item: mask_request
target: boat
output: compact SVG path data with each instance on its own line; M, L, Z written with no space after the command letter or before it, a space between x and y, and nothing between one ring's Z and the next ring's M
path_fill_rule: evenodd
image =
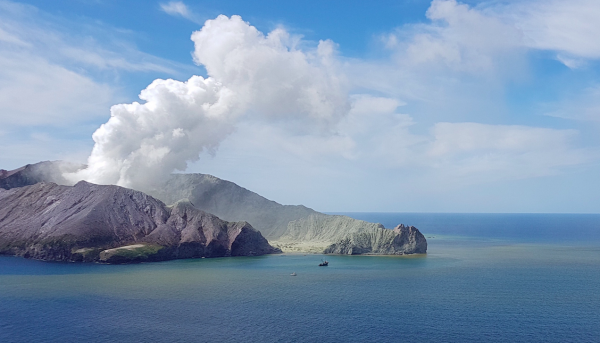
M321 266L328 266L328 261L326 260L321 260L322 262L318 265Z
M289 275L293 276L296 276L297 274L294 272Z

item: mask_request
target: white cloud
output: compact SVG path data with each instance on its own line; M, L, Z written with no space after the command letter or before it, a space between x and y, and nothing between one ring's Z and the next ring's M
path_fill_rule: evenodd
M397 51L399 62L420 65L425 64L429 66L442 64L455 71L477 73L495 71L503 72L510 68L501 68L520 62L526 49L556 51L556 58L570 68L578 68L585 65L585 60L600 58L600 42L596 36L600 29L600 2L593 0L576 0L572 1L550 0L535 0L505 3L491 2L474 7L452 0L433 0L426 14L431 23L405 26L394 33L383 37L383 41L386 46Z
M600 2L593 0L572 0L568 1L554 0L538 0L512 4L493 10L500 16L511 22L523 32L525 45L532 48L557 51L565 55L589 59L600 59L600 42L596 34L600 31Z
M427 24L408 25L385 37L387 47L396 50L398 63L413 66L425 65L429 68L438 68L442 65L455 72L482 73L493 73L495 78L501 72L506 71L509 64L512 69L520 57L521 37L519 31L513 26L507 24L495 17L478 10L452 0L434 0L426 14L431 23Z
M275 29L266 36L237 16L228 17L222 15L213 20L207 21L203 29L194 33L191 38L195 43L194 58L196 62L205 66L209 75L236 93L240 101L252 104L252 110L261 116L274 119L300 130L327 130L349 110L344 76L337 67L334 44L330 41L321 41L315 50L301 50L298 46L298 37L291 37L287 31L281 28Z
M352 127L359 127L364 131L355 131L351 128L340 132L342 136L346 135L354 142L353 155L357 164L377 166L390 172L405 175L420 171L410 177L413 181L422 180L423 189L434 187L446 187L445 184L455 187L466 184L494 182L500 180L509 180L558 174L573 166L581 165L598 159L600 155L596 150L589 148L580 148L580 132L572 129L552 129L529 126L509 125L498 125L464 122L453 123L441 122L433 124L428 131L420 133L414 126L414 120L410 116L398 113L390 108L384 112L373 112L355 119L352 112L347 119L353 121ZM371 119L371 125L364 124Z
M444 170L444 174L455 177L460 178L462 182L487 181L498 179L509 179L534 177L559 173L561 168L585 163L596 157L588 150L575 148L575 142L579 132L575 130L562 130L510 125L489 125L474 123L438 123L433 127L432 132L434 138L427 151L429 157L433 166L438 169Z
M114 98L112 89L105 85L99 84L89 78L58 65L52 64L41 58L37 58L27 54L16 54L4 53L0 58L0 108L0 120L4 125L33 126L39 125L62 126L93 120L105 115L106 109Z
M411 126L410 117L398 118L396 126L374 128L363 136L349 135L344 132L332 137L297 136L289 138L283 131L262 126L250 128L244 125L225 142L223 148L213 160L206 155L192 170L211 173L235 180L243 185L252 185L259 192L263 190L277 199L286 200L291 203L304 202L308 204L333 204L301 189L309 183L321 184L313 190L327 195L328 199L338 199L337 193L370 198L379 193L400 192L407 195L415 191L414 198L461 189L470 185L491 185L516 180L564 174L579 166L597 160L600 155L597 149L578 147L579 132L572 130L559 130L533 127L468 123L438 123L426 134L415 133ZM269 175L270 184L264 184L265 172ZM378 200L372 199L379 206L386 206ZM301 196L309 200L297 201ZM349 186L354 192L344 191ZM243 170L237 169L239 165L245 166ZM287 193L294 189L293 196Z
M7 32L1 28L0 29L0 42L12 44L20 46L29 46L31 45L23 41L16 36L12 34Z
M391 211L431 211L451 208L455 211L526 211L528 207L510 206L494 208L503 199L494 199L493 189L514 184L519 180L537 178L542 181L527 181L528 183L547 182L547 178L554 177L558 180L598 159L600 155L598 149L581 147L579 131L511 125L496 125L473 123L437 123L424 130L417 128L411 116L397 112L393 99L361 95L353 97L353 110L338 124L338 134L328 137L308 135L292 136L280 128L253 122L241 122L236 131L224 141L215 157L203 154L199 162L191 165L189 171L208 173L230 180L277 201L292 204L302 203L320 210ZM491 197L488 203L471 204L468 199L460 199L460 193L469 188L481 198ZM523 194L519 189L507 188L513 190L515 196L532 201L536 194ZM366 111L367 104L372 104L374 111Z
M191 35L196 47L193 59L206 67L209 77L194 76L186 82L158 79L141 92L140 98L146 102L116 105L111 108L111 118L94 133L95 146L88 160L89 169L70 176L73 180L82 178L97 183L114 184L141 189L145 189L175 170L185 170L188 161L196 160L202 151L214 151L221 141L234 130L241 117L285 128L288 132L328 134L334 126L350 109L342 76L337 71L332 42L322 41L315 50L298 50L284 29L276 29L266 36L237 16L221 16L207 22L203 29Z
M578 133L574 130L559 130L521 126L499 125L489 125L477 123L438 123L431 129L435 139L429 152L430 156L453 156L460 153L485 152L491 151L520 153L546 150L550 151L560 149Z
M453 1L435 0L427 11L429 22L421 24L408 24L398 28L389 34L381 36L386 52L390 53L390 58L373 61L365 60L347 60L345 64L345 74L354 76L349 80L354 89L404 101L407 105L407 111L420 126L442 121L480 121L483 115L492 120L505 116L505 86L510 83L523 84L530 77L528 49L523 46L521 33L517 28L490 12Z
M267 165L291 179L303 179L304 166L333 178L338 173L357 176L366 173L380 173L389 177L396 174L396 178L387 179L391 187L418 185L422 191L458 188L466 185L487 183L560 174L569 168L596 160L600 155L593 149L579 147L580 132L570 129L554 129L514 125L498 125L464 122L452 123L444 122L436 123L424 132L419 132L412 117L398 112L402 103L396 99L355 94L352 98L352 111L338 123L336 134L331 136L305 135L291 136L284 130L264 123L242 122L236 131L225 143L225 149L214 159L204 159L201 167L197 165L193 167L243 180L247 178L244 174L238 175L231 171L232 165L243 165L253 170L258 165Z
M110 105L123 100L124 85L118 81L124 74L134 72L141 73L150 72L168 75L182 75L198 69L168 61L139 51L132 42L132 33L111 27L99 22L81 24L51 15L33 6L0 0L0 168L17 167L42 160L57 159L84 161L89 154L91 142L89 138L99 123L109 116Z
M579 148L578 140L580 135L577 130L567 129L553 129L514 125L495 125L465 122L453 123L441 122L433 125L427 134L414 134L409 120L406 125L398 125L381 132L381 138L377 141L379 145L376 151L379 164L393 170L420 170L421 174L415 177L433 182L438 180L433 187L454 187L465 184L494 182L500 180L509 180L536 177L561 173L568 167L584 164L597 159L600 155L592 149ZM424 189L430 188L425 181Z

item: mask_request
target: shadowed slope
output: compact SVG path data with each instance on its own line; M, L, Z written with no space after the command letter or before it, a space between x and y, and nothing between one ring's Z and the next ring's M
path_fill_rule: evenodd
M260 230L265 237L270 240L279 238L286 230L289 222L319 213L302 205L283 205L267 199L232 182L220 179L211 175L203 174L173 174L170 179L156 190L149 193L168 204L173 203L181 199L188 199L198 208L230 221L247 221Z

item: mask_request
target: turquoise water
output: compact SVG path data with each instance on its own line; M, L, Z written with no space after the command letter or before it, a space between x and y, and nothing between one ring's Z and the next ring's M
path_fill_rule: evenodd
M0 342L279 342L600 342L600 215L478 215L353 213L354 217L382 222L387 228L402 223L416 226L428 237L429 253L425 256L405 257L327 256L330 267L318 267L321 255L275 255L260 257L186 260L119 266L88 264L50 263L0 256Z

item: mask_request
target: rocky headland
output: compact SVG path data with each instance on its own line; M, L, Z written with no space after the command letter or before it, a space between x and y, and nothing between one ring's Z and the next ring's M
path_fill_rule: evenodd
M298 251L321 252L327 254L346 254L350 255L367 254L394 255L417 254L424 254L427 250L427 242L424 236L413 226L408 227L401 224L391 230L378 223L372 223L338 215L315 214L289 223L285 234L280 237L278 241L270 241L273 245L289 251Z

